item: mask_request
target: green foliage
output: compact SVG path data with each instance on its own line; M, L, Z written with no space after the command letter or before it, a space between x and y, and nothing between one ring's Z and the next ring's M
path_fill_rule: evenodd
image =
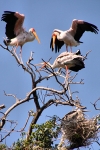
M55 144L53 143L54 139L56 139L58 137L59 131L59 127L57 127L56 123L55 125L56 119L55 115L52 119L40 125L36 124L32 126L33 128L32 134L31 135L28 141L25 139L25 135L27 134L23 133L21 135L21 139L17 139L19 140L15 143L14 142L13 149L16 150L23 150L21 149L25 150L27 146L27 150L29 150L33 149L34 146L37 146L43 148L55 148L51 145Z
M55 122L56 122L56 118L55 115L52 119L40 125L33 125L33 131L34 131L31 136L30 139L35 142L33 143L40 146L38 147L47 148L51 148L53 143L53 139L54 139L58 137L59 129L56 125Z
M0 150L6 150L6 148L7 148L5 144L0 144Z

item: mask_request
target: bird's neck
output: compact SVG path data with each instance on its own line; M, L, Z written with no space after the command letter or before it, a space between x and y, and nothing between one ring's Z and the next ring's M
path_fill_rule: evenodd
M57 29L55 29L54 32L58 32L59 34L64 31Z
M46 65L48 68L52 68L53 70L53 67L48 61Z
M29 41L33 41L35 39L34 35L30 32L29 31L27 35L29 36L27 36L29 40Z

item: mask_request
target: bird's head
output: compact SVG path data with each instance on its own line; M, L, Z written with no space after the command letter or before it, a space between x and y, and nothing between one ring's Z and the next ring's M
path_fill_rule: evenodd
M38 64L35 64L35 66L39 66L41 68L37 71L40 71L45 68L47 67L48 68L52 68L50 63L48 62L42 62Z
M36 32L34 28L30 28L32 29L29 29L29 33L30 31L35 37L40 44L40 41Z

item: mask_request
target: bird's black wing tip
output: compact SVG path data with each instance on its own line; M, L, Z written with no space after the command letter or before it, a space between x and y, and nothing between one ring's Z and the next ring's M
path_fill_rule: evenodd
M8 46L8 44L12 41L9 39L4 39L3 41L6 46Z
M10 11L4 11L4 14L11 14L16 12Z
M4 38L3 42L7 47L7 42Z
M50 45L50 50L51 48L53 52L54 51L53 44L53 38L51 38Z
M78 50L77 50L75 54L77 55L81 55L81 53L80 49Z
M91 32L95 32L93 33L98 34L99 29L98 28L96 25L89 23L84 21L84 23L88 25L89 27L90 25L91 31Z

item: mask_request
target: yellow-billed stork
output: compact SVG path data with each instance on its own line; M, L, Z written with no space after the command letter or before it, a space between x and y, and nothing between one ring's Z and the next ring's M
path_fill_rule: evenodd
M71 53L72 51L72 46L77 46L81 43L84 43L80 41L79 41L84 32L87 31L94 32L96 34L98 33L99 29L97 28L98 27L90 23L86 22L82 20L80 20L74 19L72 22L72 24L69 30L63 31L58 29L54 29L53 32L51 39L50 45L50 49L51 47L53 52L54 48L54 44L55 46L55 52L59 52L59 51L64 44L66 44L66 49L68 52L67 46L70 46L71 48Z
M17 12L8 11L4 11L4 14L2 14L1 21L5 21L6 23L5 33L7 37L8 38L4 40L5 45L8 46L8 45L12 46L16 46L16 48L19 46L21 47L20 51L20 55L22 52L22 46L27 42L33 41L36 38L40 44L40 41L36 33L34 28L29 29L29 32L25 31L25 29L23 27L23 23L25 18L24 14L21 14ZM15 50L16 53L16 49Z
M41 69L40 70L44 68L44 67L48 67L53 69L58 68L62 68L66 69L67 73L68 76L68 69L73 71L76 72L77 72L82 69L85 68L84 59L84 58L81 54L80 50L79 49L76 53L68 52L67 51L63 52L57 57L52 65L48 62L43 62L36 65L42 65Z

